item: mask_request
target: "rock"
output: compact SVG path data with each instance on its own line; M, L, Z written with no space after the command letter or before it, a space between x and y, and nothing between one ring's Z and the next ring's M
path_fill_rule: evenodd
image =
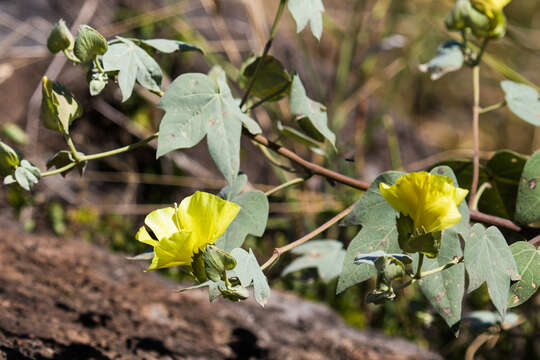
M438 355L425 351L403 340L389 338L376 333L356 331L346 326L337 314L323 305L305 301L293 295L273 291L269 302L264 309L253 301L235 303L219 300L215 303L209 303L206 290L196 290L180 294L175 292L179 285L166 280L155 273L144 273L142 264L128 261L122 256L77 240L40 236L4 231L0 238L0 359L278 359L282 360L293 359L442 359Z

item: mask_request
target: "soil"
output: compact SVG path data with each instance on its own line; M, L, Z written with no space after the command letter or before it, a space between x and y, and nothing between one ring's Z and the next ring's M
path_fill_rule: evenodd
M438 355L425 351L403 340L390 338L375 333L358 331L347 327L333 311L322 305L303 300L293 295L273 291L269 302L264 309L253 301L233 303L222 300L209 303L206 290L196 290L180 294L174 291L181 286L167 280L154 273L143 273L143 264L129 261L123 256L75 239L61 239L56 237L31 235L4 229L0 236L0 359L100 359L380 359L441 359Z

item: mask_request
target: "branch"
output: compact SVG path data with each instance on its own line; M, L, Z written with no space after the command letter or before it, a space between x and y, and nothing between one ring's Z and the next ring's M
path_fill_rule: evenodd
M366 191L369 187L369 184L365 182L346 176L305 160L292 151L282 146L270 141L262 135L253 135L244 130L244 134L252 139L257 143L269 148L284 157L302 166L307 169L312 173L357 189ZM518 232L520 232L524 229L510 220L503 218L487 214L474 210L470 210L470 218L474 221L497 226L512 230Z
M478 185L479 175L479 118L480 108L479 104L480 100L479 69L479 65L476 64L473 68L473 91L474 95L472 128L473 134L473 145L474 149L473 158L473 175L471 188L469 200L469 207L473 209L474 202L476 198L476 193Z
M275 248L272 256L261 266L261 270L264 270L273 264L280 256L282 254L304 243L313 238L339 221L351 212L358 202L355 202L347 208L325 223L316 229L299 239L280 248Z

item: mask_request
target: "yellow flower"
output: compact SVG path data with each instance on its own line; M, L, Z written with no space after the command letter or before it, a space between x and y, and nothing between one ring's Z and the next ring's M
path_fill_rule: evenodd
M471 0L471 3L475 9L481 12L487 16L492 19L497 15L495 14L502 11L502 9L512 0Z
M416 235L440 231L453 226L461 220L461 215L458 209L458 205L465 199L468 191L454 186L451 178L435 174L430 174L426 172L415 172L403 176L397 180L395 185L391 186L381 183L379 187L383 197L394 209L402 214L410 217L414 223L414 230Z
M170 207L156 210L146 216L145 223L152 231L156 239L151 236L143 225L136 234L136 240L154 246L154 256L152 262L147 271L166 267L186 265L190 266L193 261L193 256L210 244L212 244L223 234L240 210L240 206L232 202L224 200L212 194L201 192L196 192L191 196L184 198L177 208Z

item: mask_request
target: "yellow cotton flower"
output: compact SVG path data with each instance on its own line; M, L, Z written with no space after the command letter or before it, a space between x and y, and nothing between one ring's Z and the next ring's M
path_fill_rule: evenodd
M461 215L458 209L458 205L465 199L468 191L454 186L451 178L435 174L430 174L426 172L415 172L403 176L397 180L395 185L391 186L381 183L379 187L382 195L387 202L397 211L404 215L408 216L414 221L414 229L415 235L440 231L453 226L461 220Z
M481 12L487 16L491 19L495 18L496 13L503 11L501 10L512 0L471 0L471 3L475 9Z
M151 229L156 238L152 237L143 225L136 234L136 240L154 246L154 256L152 262L147 271L166 267L186 265L190 266L193 261L193 256L204 249L207 245L212 244L223 234L240 210L240 206L232 202L224 200L217 196L202 192L197 192L183 200L177 208L170 207L156 210L147 215L145 219L146 226Z

